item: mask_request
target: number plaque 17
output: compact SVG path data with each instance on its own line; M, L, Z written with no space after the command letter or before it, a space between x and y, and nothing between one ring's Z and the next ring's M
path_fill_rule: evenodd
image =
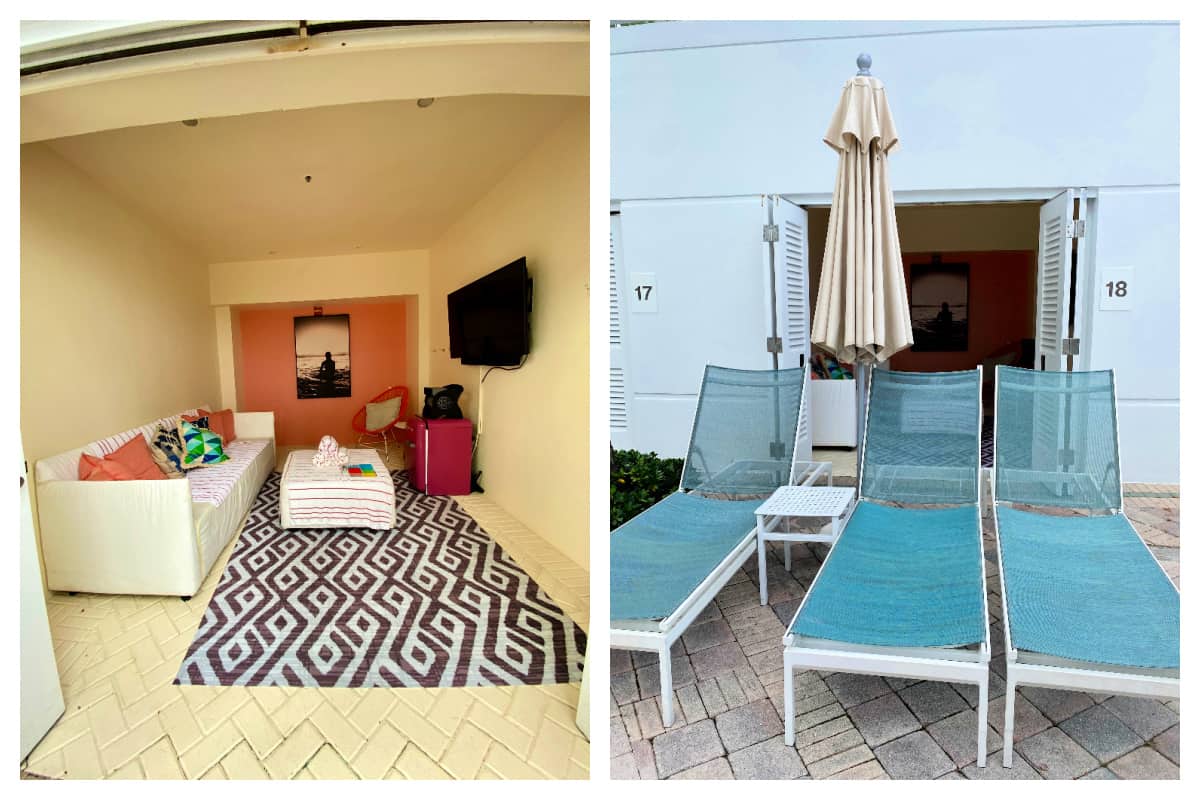
M658 309L658 293L655 273L630 273L629 302L630 310L634 313L656 313Z

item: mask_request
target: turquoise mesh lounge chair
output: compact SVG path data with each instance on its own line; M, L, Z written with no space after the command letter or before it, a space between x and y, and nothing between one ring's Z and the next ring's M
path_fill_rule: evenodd
M990 653L980 517L981 370L941 373L905 373L875 369L868 393L867 425L857 503L795 615L783 639L785 743L795 744L793 674L797 668L974 684L978 686L978 765L985 765L986 721Z
M806 368L765 371L734 370L709 365L704 374L679 490L618 528L610 538L610 632L612 648L657 652L664 725L673 725L671 647L738 569L754 554L756 543L756 507L779 486L816 477L817 473L802 473L794 458L806 378Z
M994 492L1007 656L1007 675L1003 764L1011 767L1016 686L1025 685L1136 696L1179 697L1179 592L1124 515L1113 372L1049 372L997 367Z

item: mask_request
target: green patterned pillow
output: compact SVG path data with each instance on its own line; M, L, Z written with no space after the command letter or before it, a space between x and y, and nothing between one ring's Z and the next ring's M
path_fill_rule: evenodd
M229 460L228 456L223 452L223 445L221 437L207 428L203 428L181 419L178 428L179 435L183 445L183 456L181 468L185 470L197 467L219 463Z

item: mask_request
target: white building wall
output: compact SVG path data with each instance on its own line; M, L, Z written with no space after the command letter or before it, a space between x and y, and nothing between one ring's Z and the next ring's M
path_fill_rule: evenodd
M770 293L761 232L766 216L761 197L717 200L632 202L623 205L621 216L624 293L625 367L630 392L630 424L633 448L670 457L682 457L687 449L700 384L706 364L743 369L768 369L773 364L765 343L769 334ZM642 280L636 276L652 276L657 299L652 312L641 313L631 295L631 285Z
M1077 317L1081 308L1087 310L1088 325L1077 334L1081 340L1080 369L1114 369L1116 377L1123 481L1178 483L1180 471L1180 404L1179 189L1160 188L1100 189L1090 221L1095 251L1093 272L1076 287ZM1105 303L1106 284L1110 279L1127 281L1125 300Z
M612 30L612 199L616 202L749 196L771 193L826 203L835 178L836 156L821 140L844 82L853 75L859 51L873 56L872 72L885 83L901 142L891 161L893 186L900 198L1048 197L1070 186L1099 190L1090 207L1088 254L1096 274L1081 274L1077 296L1082 352L1076 369L1117 369L1124 480L1179 482L1179 25L1172 23L1119 23L741 22L737 23L665 23ZM1099 311L1100 271L1115 265L1136 267L1138 294L1126 312ZM644 361L649 344L630 337L630 346ZM634 262L643 256L627 247L626 258ZM637 426L636 399L630 423Z
M1031 187L1173 185L1179 182L1179 27L1174 24L1013 25L1006 28L973 28L958 22L949 32L937 23L666 23L612 30L612 198L617 199L778 194L829 194L834 180L837 158L822 141L844 82L854 75L856 54L866 51L874 58L872 73L884 82L901 140L891 164L895 191ZM693 47L718 37L745 45Z

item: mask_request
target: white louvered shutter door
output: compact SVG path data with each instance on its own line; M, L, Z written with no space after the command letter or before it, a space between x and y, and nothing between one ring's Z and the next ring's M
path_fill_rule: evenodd
M1072 229L1076 191L1068 190L1047 201L1040 210L1039 234L1035 368L1048 371L1066 371L1068 358L1063 351L1063 341L1068 335L1069 314L1071 294ZM1057 396L1040 394L1034 398L1031 465L1032 469L1049 473L1059 471L1062 444L1060 440L1064 409Z
M1039 369L1061 371L1066 369L1066 357L1063 352L1063 339L1067 337L1068 316L1071 293L1071 274L1072 226L1074 211L1075 192L1069 189L1045 203L1040 210L1038 268L1038 277L1035 367Z
M778 327L783 349L780 360L780 367L794 368L802 362L807 366L811 354L810 333L807 211L782 198L774 197L774 223L778 226L779 239L775 247ZM796 459L801 461L810 460L812 445L810 399L806 396L798 433Z
M620 216L614 213L610 218L609 313L610 374L609 381L610 442L616 449L628 449L633 445L629 427L629 416L623 329L622 323L620 265Z

